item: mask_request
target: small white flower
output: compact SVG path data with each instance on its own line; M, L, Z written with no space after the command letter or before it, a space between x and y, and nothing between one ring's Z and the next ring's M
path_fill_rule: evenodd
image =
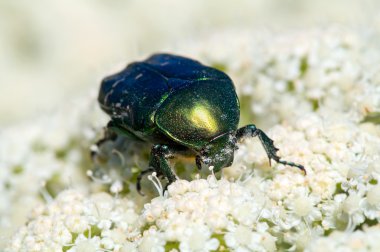
M232 230L228 232L225 236L226 245L230 248L234 249L236 251L247 251L251 250L258 251L265 251L265 249L261 243L262 240L264 240L261 234L258 233L253 231L249 228L245 226L241 225L232 228Z
M138 250L142 252L164 252L165 250L164 246L166 242L165 241L161 236L163 236L162 235L153 229L151 229L145 232L143 237L140 241L139 243Z
M337 231L333 233L327 237L323 237L314 240L309 243L307 249L304 251L310 252L314 252L324 251L328 252L341 251L379 251L380 247L378 241L380 238L380 231L378 226L373 226L375 227L368 228L350 233Z
M211 234L210 230L207 226L203 225L194 225L196 226L189 227L184 231L184 235L181 239L179 247L181 251L188 252L192 251L205 252L216 250L219 246L219 241L215 238L210 238Z
M64 223L55 223L53 228L51 236L54 241L60 244L66 244L70 243L72 239L72 235L68 229L62 224Z
M364 213L366 217L372 220L376 219L380 219L380 185L377 185L373 186L368 186L368 190L364 199L363 206L362 206Z
M95 237L89 238L86 237L82 234L81 234L76 238L75 243L68 251L69 252L90 252L102 250L101 247L101 242L99 237Z
M65 224L70 231L70 232L75 233L81 233L88 229L89 225L88 221L83 216L77 215L68 215L65 220Z
M316 204L320 201L319 197L302 195L293 199L289 199L290 202L289 205L290 210L299 218L311 225L313 222L321 220L322 216L321 212L320 211L316 206Z

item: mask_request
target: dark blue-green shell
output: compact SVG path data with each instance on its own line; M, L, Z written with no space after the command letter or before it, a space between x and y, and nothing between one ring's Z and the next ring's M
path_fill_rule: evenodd
M235 130L239 121L239 104L232 81L227 75L216 69L202 65L197 61L183 57L169 54L156 54L143 61L129 64L124 70L108 77L102 81L98 100L103 110L110 115L114 124L143 140L157 143L174 142L191 148L198 149L204 144L222 133ZM202 120L211 120L208 127ZM189 113L193 115L190 119Z

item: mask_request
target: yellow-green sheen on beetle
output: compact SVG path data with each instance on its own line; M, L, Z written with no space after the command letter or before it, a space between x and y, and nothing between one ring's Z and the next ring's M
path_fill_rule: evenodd
M106 78L102 81L98 98L101 108L112 118L108 124L106 137L98 142L98 146L106 140L120 134L132 140L149 142L153 145L148 169L140 173L137 184L137 191L141 191L140 181L143 175L150 172L156 172L158 176L166 178L170 184L177 179L168 162L175 154L184 153L194 156L197 167L201 169L203 163L212 167L215 172L232 164L237 143L245 137L251 137L258 136L269 158L286 165L294 166L305 172L304 166L281 160L276 154L278 149L273 145L273 141L262 131L252 124L238 129L240 113L239 101L232 80L224 73L216 69L203 65L199 62L188 58L170 54L156 54L143 61L131 63L123 70Z

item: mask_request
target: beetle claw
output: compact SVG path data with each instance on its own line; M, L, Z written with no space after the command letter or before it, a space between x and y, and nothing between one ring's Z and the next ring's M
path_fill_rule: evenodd
M138 181L136 187L137 185L137 191L141 196L145 196L145 195L141 190L141 185Z
M168 186L172 183L167 183L163 190L163 196L165 192L166 191L168 190Z
M169 186L176 180L171 180L173 181L169 181L166 185L163 190L163 193L164 195L165 191L167 191ZM176 179L178 179L177 176Z

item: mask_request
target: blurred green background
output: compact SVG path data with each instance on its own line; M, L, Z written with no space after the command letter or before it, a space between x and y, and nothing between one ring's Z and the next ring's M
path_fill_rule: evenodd
M153 52L182 48L185 44L224 29L246 29L267 28L273 30L280 30L318 26L326 27L334 23L360 27L365 26L380 30L380 0L237 0L233 1L223 0L114 0L110 1L92 0L0 0L0 126L9 125L18 121L30 119L39 114L45 114L59 106L64 106L67 101L91 93L96 93L101 78L132 60L138 59Z

